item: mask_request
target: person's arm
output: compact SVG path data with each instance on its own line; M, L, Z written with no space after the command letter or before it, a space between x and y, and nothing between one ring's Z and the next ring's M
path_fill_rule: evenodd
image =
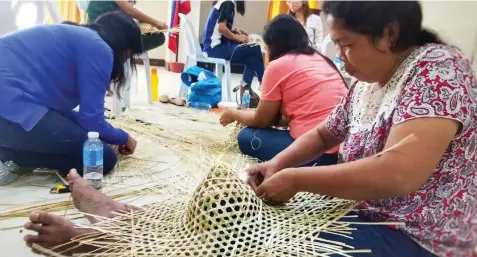
M110 80L113 64L113 54L111 49L103 42L99 42L93 39L90 43L83 40L83 44L78 47L76 68L77 72L77 81L80 97L80 107L79 112L74 114L78 123L86 130L98 132L102 140L109 144L120 145L125 144L128 138L128 134L122 130L113 127L104 119L104 99Z
M391 130L384 149L389 148L411 134L416 136L417 140L405 144L378 157L371 157L352 162L331 166L299 168L289 172L295 176L296 190L314 193L359 201L404 196L416 191L429 179L447 148L457 132L459 127L459 122L449 119L433 118L411 120L396 126Z
M287 148L274 157L270 162L280 169L296 167L313 160L314 159L330 149L334 148L342 142L348 132L349 119L348 114L354 89L354 85L349 91L347 96L343 98L323 123L319 124L316 128L309 131L301 136L296 140Z
M248 127L263 128L267 128L272 126L277 116L280 112L281 101L269 101L261 100L256 110L257 111L251 111L233 110L231 114L234 120Z
M227 1L222 3L219 9L218 26L218 30L221 35L233 41L243 43L244 39L248 37L244 35L234 34L227 26L228 22L232 21L232 17L234 16L235 10L235 4L231 1Z
M142 22L150 24L156 28L165 29L167 28L167 24L161 21L159 21L145 14L133 6L129 1L121 0L115 0L116 3L122 11L133 18L138 20Z

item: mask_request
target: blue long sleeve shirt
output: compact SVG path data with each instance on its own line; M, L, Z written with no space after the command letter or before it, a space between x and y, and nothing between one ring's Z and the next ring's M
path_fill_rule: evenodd
M95 131L99 133L102 140L110 144L125 144L129 135L122 130L113 127L104 119L104 99L110 80L113 64L113 51L94 30L78 26L62 24L38 26L12 33L0 38L0 116L12 122L20 124L25 131L30 131L49 110L55 111L74 121L87 131ZM79 104L79 112L72 111Z

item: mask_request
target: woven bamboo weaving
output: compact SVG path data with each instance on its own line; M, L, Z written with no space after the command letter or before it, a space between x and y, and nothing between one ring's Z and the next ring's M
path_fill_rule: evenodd
M320 240L319 233L332 233L347 236L351 230L347 224L337 221L355 206L354 202L305 193L300 193L284 206L276 207L266 205L240 177L242 163L231 166L216 160L206 162L214 165L203 169L210 170L198 185L191 187L190 194L178 195L130 212L120 213L114 218L105 218L97 217L100 221L90 227L99 232L72 239L71 244L96 247L95 251L80 254L79 256L324 256L334 253L344 256L348 253L360 251L338 242ZM63 244L59 249L65 249Z

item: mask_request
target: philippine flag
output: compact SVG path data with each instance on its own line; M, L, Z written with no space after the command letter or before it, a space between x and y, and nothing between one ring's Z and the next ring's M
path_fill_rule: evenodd
M190 0L172 0L171 2L172 8L171 13L170 28L176 27L179 23L179 13L186 15L191 11L191 7ZM178 35L174 33L169 33L168 44L168 48L175 54L177 54L178 50Z

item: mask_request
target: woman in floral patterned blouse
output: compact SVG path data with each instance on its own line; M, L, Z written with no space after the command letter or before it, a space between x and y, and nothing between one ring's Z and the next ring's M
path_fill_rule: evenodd
M421 7L417 1L392 2L324 1L323 8L330 26L331 36L337 46L340 59L345 63L346 71L357 79L346 96L324 123L302 136L272 160L250 168L250 184L257 194L272 202L285 202L298 192L309 192L360 201L360 212L356 219L360 221L397 221L403 223L394 227L353 225L358 228L352 235L353 240L321 233L320 237L344 242L356 249L370 249L373 256L397 257L424 256L471 256L477 240L477 83L469 61L457 48L442 43L437 36L421 27L422 17ZM293 168L312 159L341 143L344 163L332 166L299 168ZM417 138L376 158L376 154L393 146L413 133Z

